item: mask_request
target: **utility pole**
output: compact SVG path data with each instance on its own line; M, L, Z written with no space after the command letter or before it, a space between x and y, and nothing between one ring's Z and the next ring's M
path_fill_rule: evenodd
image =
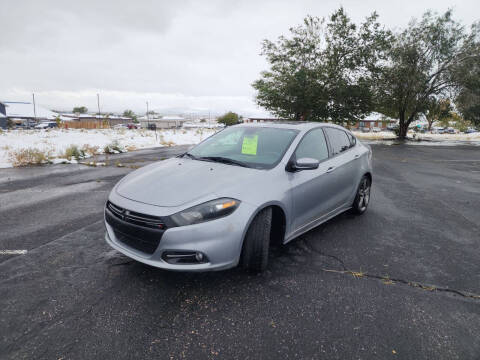
M147 100L146 104L147 110L146 114L147 120L147 129L148 129L150 124L149 123L149 105Z
M32 93L33 105L34 119L36 124L37 120L36 109L35 97L34 93Z
M99 118L101 114L100 111L100 104L99 95L97 92L97 102L98 112Z

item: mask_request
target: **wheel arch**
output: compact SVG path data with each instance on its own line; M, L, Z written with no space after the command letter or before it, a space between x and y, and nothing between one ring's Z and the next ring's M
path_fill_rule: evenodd
M249 228L252 222L259 213L263 210L270 207L272 208L272 229L280 227L279 232L271 231L270 245L274 237L277 237L277 243L282 244L285 238L287 222L287 214L286 210L284 206L281 202L275 201L265 203L260 206L253 212L248 221L246 225L242 235L242 239L240 243L239 254L241 254L246 235Z
M362 176L367 176L369 178L370 182L371 185L373 179L372 176L371 172L369 171L368 171Z

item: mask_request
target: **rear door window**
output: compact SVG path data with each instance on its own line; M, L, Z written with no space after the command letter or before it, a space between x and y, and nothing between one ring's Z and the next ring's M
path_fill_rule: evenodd
M319 160L317 161L322 161L328 158L328 149L325 137L321 127L310 131L304 136L297 148L295 155L296 159L305 158L311 158Z
M330 144L332 157L333 156L337 155L347 150L351 147L351 143L345 131L339 129L326 127L328 128L325 128Z
M347 132L347 135L350 141L350 147L351 147L355 146L356 142L356 138L350 133Z

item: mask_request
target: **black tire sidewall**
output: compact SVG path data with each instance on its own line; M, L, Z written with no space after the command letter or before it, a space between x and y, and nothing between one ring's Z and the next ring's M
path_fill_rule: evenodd
M241 264L243 268L252 273L258 273L263 271L266 269L268 262L268 257L270 241L270 237L272 214L272 208L267 208L260 211L255 217L251 223L247 231L242 248L241 259Z

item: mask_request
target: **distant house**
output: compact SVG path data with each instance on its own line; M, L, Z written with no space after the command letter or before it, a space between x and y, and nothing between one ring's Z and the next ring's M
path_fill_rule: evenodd
M2 104L6 118L18 124L27 122L29 123L50 120L55 120L58 114L38 105L34 106L32 103L26 102L6 102L8 101L2 103Z
M91 124L94 123L102 124L104 123L108 123L108 125L113 126L120 124L127 124L132 122L132 119L127 117L112 115L85 114L71 113L62 113L60 117L61 120L67 122L73 122L78 124L87 123Z
M32 103L26 102L16 102L4 101L0 103L0 128L6 128L9 121L16 125L26 125L31 126L41 121L55 120L58 114L39 105L34 106Z
M397 120L392 119L385 116L379 113L373 112L368 115L362 120L357 121L352 127L352 128L361 130L365 128L370 129L375 127L379 128L383 130L387 128L387 126L393 124L397 122Z
M288 121L288 119L272 118L263 118L249 117L251 118L246 118L242 121L245 123L255 123L272 122L277 122Z
M386 117L383 115L375 112L370 114L364 119L356 122L351 128L358 129L369 128L377 127L382 129L386 129L388 125L398 122L396 120ZM271 118L257 118L252 117L246 118L244 120L245 123L254 123L273 122L292 121L287 119Z
M137 118L142 128L147 128L154 124L158 128L177 128L182 126L187 120L182 117L176 116L155 116L153 115L148 117L144 116Z

